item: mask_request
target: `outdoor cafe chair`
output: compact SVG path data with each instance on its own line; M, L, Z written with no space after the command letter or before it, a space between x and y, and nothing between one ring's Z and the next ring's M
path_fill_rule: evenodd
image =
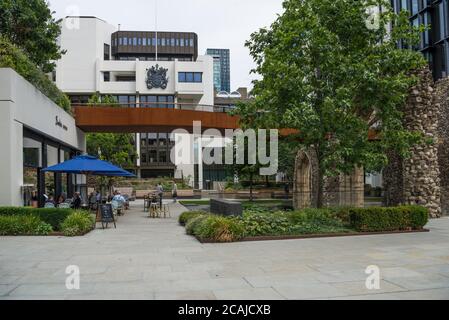
M149 217L152 218L156 218L160 217L160 211L161 211L158 203L152 202L150 205L149 213Z
M53 203L49 202L47 202L46 204L45 202L44 208L55 208L55 205Z

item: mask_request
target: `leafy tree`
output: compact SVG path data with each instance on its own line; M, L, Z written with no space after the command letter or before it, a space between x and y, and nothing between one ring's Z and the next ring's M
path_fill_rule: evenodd
M86 141L87 143L87 150L88 154L95 156L99 158L110 162L116 165L121 166L132 165L136 155L135 152L134 139L132 134L99 133L92 133L87 135Z
M0 33L16 45L23 49L30 59L46 73L54 70L55 64L53 61L60 59L65 52L61 50L57 43L57 39L61 33L60 22L53 18L54 12L51 11L47 2L43 0L2 0L0 3Z
M110 95L102 96L101 96L97 93L88 99L88 104L91 106L102 105L115 106L119 106L115 97Z
M407 11L396 14L392 11L388 1L382 0L361 1L345 0L287 0L282 4L285 11L271 26L254 33L246 44L256 64L254 71L262 76L262 80L254 82L254 101L239 107L237 111L246 125L269 128L288 128L297 129L300 146L315 151L319 166L318 207L323 205L324 177L351 172L355 166L363 166L369 170L379 169L388 162L386 154L387 150L393 149L406 156L411 146L421 139L420 133L407 131L403 126L401 108L405 102L409 89L417 80L409 75L412 70L424 66L425 61L421 54L410 50L398 49L397 44L399 40L410 46L416 44L423 27L414 27L410 25ZM384 10L379 15L379 28L373 28L368 22L370 17L368 10L372 5L383 6ZM370 141L369 132L375 129L380 140Z
M136 155L134 143L134 136L130 134L102 133L92 133L87 135L86 140L88 154L96 156L101 159L108 161L116 165L121 166L132 165ZM115 97L111 96L106 96L100 97L97 93L89 99L89 105L94 105L104 103L115 104L117 101Z

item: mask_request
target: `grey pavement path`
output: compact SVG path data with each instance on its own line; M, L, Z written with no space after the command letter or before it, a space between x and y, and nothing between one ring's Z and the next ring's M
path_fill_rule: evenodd
M429 223L430 233L371 236L222 244L201 244L193 238L185 234L184 228L178 226L176 218L185 208L178 204L170 206L173 214L172 219L149 219L143 211L143 203L138 201L132 204L131 210L118 220L117 229L96 230L83 237L70 238L60 237L0 237L0 299L250 299L254 300L275 299L449 299L449 218L433 220ZM365 284L366 277L365 270L368 265L379 265L382 279L379 290L367 290ZM80 290L67 290L65 284L67 276L65 272L68 265L77 265L80 269Z

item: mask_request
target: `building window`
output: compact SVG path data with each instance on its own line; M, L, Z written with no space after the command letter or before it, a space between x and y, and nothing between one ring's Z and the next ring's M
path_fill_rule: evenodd
M119 40L119 44L120 46L123 45L123 40L120 36Z
M143 38L142 40L142 44L143 46L147 46L147 38Z
M164 46L166 45L166 40L167 39L163 38L161 40L161 45Z
M401 0L401 10L408 10L408 6L407 4L408 0Z
M127 95L117 95L119 96L114 96L116 100L121 107L136 107L136 98L135 96Z
M157 133L149 133L148 136L148 146L151 147L156 147L157 145Z
M128 39L129 38L125 37L123 39L123 45L126 46L128 45Z
M180 46L183 47L184 47L184 39L180 39Z
M84 104L88 103L88 101L90 97L86 95L71 95L73 96L69 96L70 100L72 104Z
M141 97L140 95L140 106L143 108L163 108L174 109L174 96L158 95L150 95L146 96L142 95Z
M141 141L141 148L146 148L147 146L147 135L146 133L142 133L140 137Z
M159 163L167 163L167 159L168 159L166 150L160 150L159 153Z
M110 45L106 44L104 44L104 60L106 61L110 60Z
M194 47L194 39L192 39L194 38L190 39L190 47Z
M419 10L418 1L419 0L412 0L411 9L411 14L413 15L417 14Z
M173 38L171 38L171 46L175 46L175 39Z
M110 82L110 72L103 72L104 83L105 82Z
M149 159L148 163L156 163L157 161L157 150L150 150L148 153L148 161Z
M200 72L179 72L178 75L178 82L183 83L202 83L202 73Z

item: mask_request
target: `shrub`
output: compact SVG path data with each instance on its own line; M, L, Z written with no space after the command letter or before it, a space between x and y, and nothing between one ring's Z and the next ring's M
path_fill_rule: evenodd
M351 226L357 230L366 232L373 231L388 231L411 230L420 230L428 223L428 211L426 208L417 206L401 206L402 207L379 208L381 207L361 208L356 208L350 209L350 214Z
M277 213L259 215L255 214L251 214L247 215L241 219L241 223L244 228L244 236L252 236L281 235L290 233L291 222L288 219L282 212L275 212Z
M194 235L195 235L202 239L208 239L219 242L229 242L236 241L242 238L244 233L244 227L238 219L230 217L226 217L211 215L207 215L204 219L200 220L194 230Z
M95 221L89 213L81 211L76 211L71 213L62 224L62 230L65 236L78 236L83 235L92 230L94 225Z
M61 91L57 87L48 77L45 73L44 73L28 58L24 52L5 38L0 36L0 68L11 68L13 69L33 85L51 100L66 111L71 113L70 106L70 99Z
M56 231L61 231L61 225L64 221L73 211L72 209L46 208L17 207L0 207L0 216L14 216L33 215L38 217L44 222L51 225L52 229Z
M180 225L181 225L185 226L188 222L190 220L196 217L207 214L206 212L202 211L188 211L181 214L178 219Z
M187 222L186 225L186 233L190 235L195 235L198 227L209 215L200 215L195 217L194 217Z
M0 216L0 235L47 235L53 231L50 225L42 221L39 217L32 215L18 215L16 216Z

